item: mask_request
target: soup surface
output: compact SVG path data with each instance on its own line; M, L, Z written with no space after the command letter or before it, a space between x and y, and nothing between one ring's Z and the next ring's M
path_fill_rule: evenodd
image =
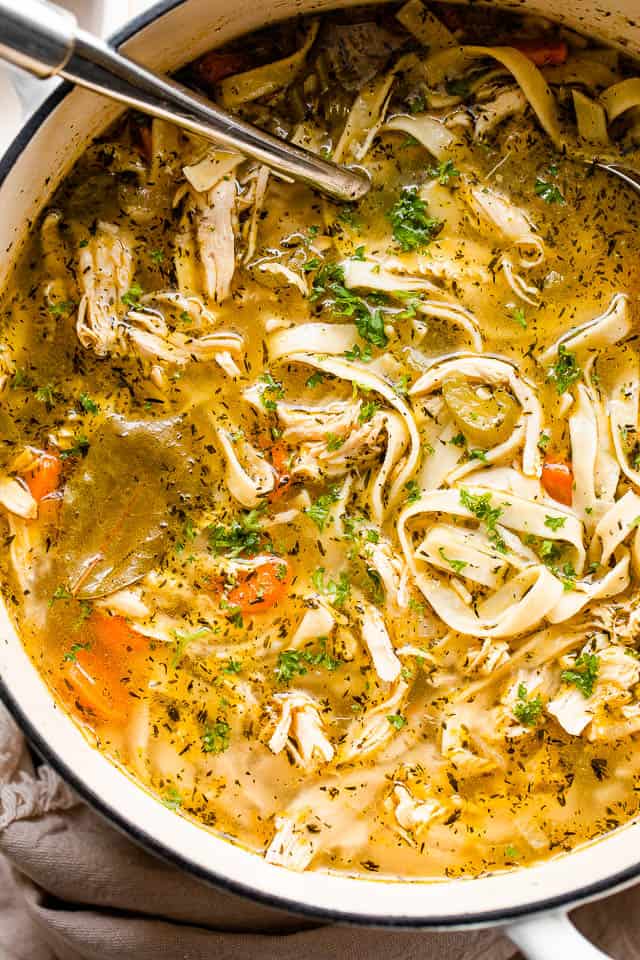
M158 121L130 115L86 151L45 210L2 301L2 427L3 591L31 655L54 692L103 751L172 808L285 866L420 878L483 874L548 857L610 830L637 815L640 780L640 606L640 474L638 316L638 200L586 159L634 152L640 137L640 82L623 56L540 20L409 2L406 6L357 10L279 26L205 57L184 71L184 80L260 125L323 154L367 168L374 186L362 203L341 206Z

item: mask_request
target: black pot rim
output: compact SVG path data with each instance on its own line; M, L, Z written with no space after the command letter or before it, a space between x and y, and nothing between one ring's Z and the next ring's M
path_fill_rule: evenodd
M434 917L401 917L343 911L311 906L279 895L271 895L218 873L213 869L205 869L149 834L103 800L56 752L22 709L0 675L0 698L34 748L86 802L108 822L150 853L182 869L206 883L224 892L238 895L273 908L324 921L347 925L412 930L460 929L504 924L554 909L570 909L587 900L599 898L640 878L640 862L613 874L605 880L579 886L565 894L539 899L532 903L510 908L488 910L481 913L452 914ZM0 159L0 187L42 124L73 89L73 84L64 81L28 119ZM116 47L129 40L151 23L184 4L189 0L159 0L152 7L130 20L109 39Z

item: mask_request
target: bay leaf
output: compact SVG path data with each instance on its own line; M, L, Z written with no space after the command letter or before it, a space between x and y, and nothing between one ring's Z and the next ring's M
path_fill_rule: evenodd
M55 551L56 576L78 599L95 599L130 585L140 579L155 565L163 554L183 488L188 479L190 459L181 436L182 419L178 417L164 420L132 421L116 416L109 419L93 436L86 457L79 461L65 488L61 520L61 532Z

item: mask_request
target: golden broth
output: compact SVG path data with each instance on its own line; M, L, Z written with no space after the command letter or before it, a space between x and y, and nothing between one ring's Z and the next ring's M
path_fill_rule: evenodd
M572 848L637 815L636 561L621 539L598 572L600 541L594 524L634 489L635 423L625 422L621 448L595 469L604 485L585 500L574 445L617 428L605 422L622 374L633 366L638 305L638 202L618 181L555 151L526 102L483 137L476 136L473 94L450 81L426 105L413 75L398 79L387 115L464 115L442 157L434 159L410 133L380 129L364 159L374 187L359 205L345 208L270 176L261 208L254 166L237 164L207 191L196 191L181 171L207 154L207 147L155 123L128 117L82 157L53 200L4 294L2 337L7 360L2 418L4 472L34 503L8 503L3 589L32 657L55 692L104 751L170 807L285 865L420 878L478 874L526 863ZM368 22L366 12L329 15L291 90L244 106L245 115L291 134L291 111L317 146L335 145L355 93L331 69L332 30ZM501 390L457 363L476 355L511 364L542 410L534 454L547 465L527 472L521 437L504 454L492 454L530 415L502 373ZM487 627L487 617L504 624L507 612L477 613L500 586L531 573L557 590L557 603L513 629ZM444 11L443 18L466 42L553 31L547 24ZM318 322L359 327L344 350L309 342L278 357L273 345L282 330ZM604 313L615 296L624 296L623 332L542 355L567 333ZM487 196L515 211L545 255L531 266L506 227L481 210ZM440 490L455 492L454 517L443 507L408 522L408 548L399 541L403 511ZM269 62L301 45L292 24L256 40L259 60ZM437 584L480 621L476 631L455 629L429 591ZM404 50L422 51L391 15L380 72ZM508 521L511 495L524 498L548 531ZM378 507L372 492L396 430L397 448ZM443 385L422 394L416 384L444 362L454 364ZM233 282L221 296L224 248L226 228L232 229ZM619 589L590 599L589 589L617 565ZM475 565L440 542L492 559L478 580L469 579ZM553 460L574 462L575 476L551 488ZM568 732L583 699L591 712L580 733ZM561 603L578 594L588 596L573 615L560 616ZM253 467L230 479L230 450ZM561 533L577 523L587 557ZM427 465L447 456L451 465L437 481ZM583 415L591 434L578 434L578 403L594 405ZM215 220L232 183L233 215ZM417 430L416 464L406 467L413 448L406 417ZM568 58L585 56L581 39L571 36ZM534 580L505 606L523 607ZM205 337L223 332L228 341L215 352ZM347 281L363 265L371 268L364 283ZM556 92L567 124L567 99Z

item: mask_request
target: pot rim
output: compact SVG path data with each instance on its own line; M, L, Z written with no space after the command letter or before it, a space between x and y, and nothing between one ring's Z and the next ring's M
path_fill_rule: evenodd
M255 886L231 878L214 867L204 867L143 828L99 794L65 761L24 711L0 674L0 699L38 754L104 819L148 852L196 877L207 884L223 891L256 901L270 907L301 915L348 925L411 930L465 929L504 924L555 909L567 910L587 901L599 898L631 885L640 878L640 859L634 864L593 883L581 885L562 894L539 898L517 906L435 916L397 916L316 906L278 894L270 894ZM75 87L71 82L63 81L43 102L22 127L0 158L0 188L19 161L23 152L43 124ZM158 0L151 7L129 20L107 40L116 47L130 40L148 26L190 0ZM361 885L383 882L402 885L402 881L360 880ZM427 881L411 880L410 885L432 885ZM595 842L606 843L606 835ZM562 858L571 857L573 853L565 853ZM232 843L219 836L221 842ZM526 871L522 866L517 872Z

